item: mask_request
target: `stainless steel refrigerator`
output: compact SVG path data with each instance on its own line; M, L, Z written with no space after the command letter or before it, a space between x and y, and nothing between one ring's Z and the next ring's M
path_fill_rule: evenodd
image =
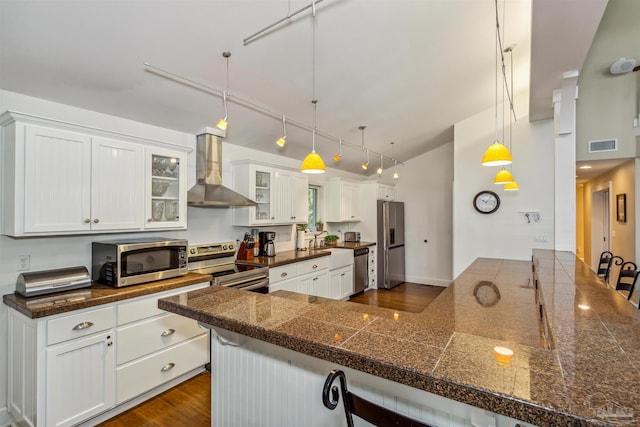
M389 289L405 281L405 253L404 240L405 236L404 227L404 203L379 200L377 202L377 243L378 247L377 264L377 273L378 287Z

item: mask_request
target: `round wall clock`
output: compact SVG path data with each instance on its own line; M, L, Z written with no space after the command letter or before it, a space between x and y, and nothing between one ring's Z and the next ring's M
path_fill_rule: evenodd
M479 212L483 214L490 214L494 212L499 208L500 204L500 198L495 192L487 190L483 190L476 194L473 200L473 205L475 209Z

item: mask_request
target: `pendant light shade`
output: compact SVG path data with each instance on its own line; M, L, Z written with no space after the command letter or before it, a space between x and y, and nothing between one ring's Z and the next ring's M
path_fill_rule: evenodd
M313 150L304 160L301 167L301 171L308 174L318 174L325 173L326 167L320 155L319 155Z
M511 173L507 170L503 168L503 169L499 171L496 175L494 179L494 184L509 184L515 181Z
M516 181L514 179L514 181L508 184L505 184L503 188L504 191L518 191L519 189L519 187Z
M502 166L507 165L512 163L512 159L511 154L506 146L502 144L496 140L485 152L482 159L482 165L487 166Z

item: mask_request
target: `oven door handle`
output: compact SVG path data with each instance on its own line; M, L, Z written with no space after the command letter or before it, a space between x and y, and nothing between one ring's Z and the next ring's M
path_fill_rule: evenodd
M268 276L259 276L239 278L235 280L232 279L227 281L224 280L224 276L222 277L216 278L215 284L227 287L239 288L243 288L243 285L250 285L257 282L259 279L260 283L264 283L268 284Z
M251 282L244 286L240 285L234 288L249 291L262 288L266 286L268 286L269 280L268 282L268 278L267 278L255 283L256 282Z

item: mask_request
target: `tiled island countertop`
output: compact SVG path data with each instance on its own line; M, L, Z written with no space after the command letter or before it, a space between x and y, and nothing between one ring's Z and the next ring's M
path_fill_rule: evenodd
M536 250L534 256L535 274L531 262L479 258L421 313L415 314L281 291L263 295L214 286L210 288L160 300L159 307L205 323L399 383L540 426L563 425L606 425L621 421L628 425L640 425L640 313L624 297L605 284L572 253ZM496 346L509 348L515 353L509 364L500 363L493 354Z

